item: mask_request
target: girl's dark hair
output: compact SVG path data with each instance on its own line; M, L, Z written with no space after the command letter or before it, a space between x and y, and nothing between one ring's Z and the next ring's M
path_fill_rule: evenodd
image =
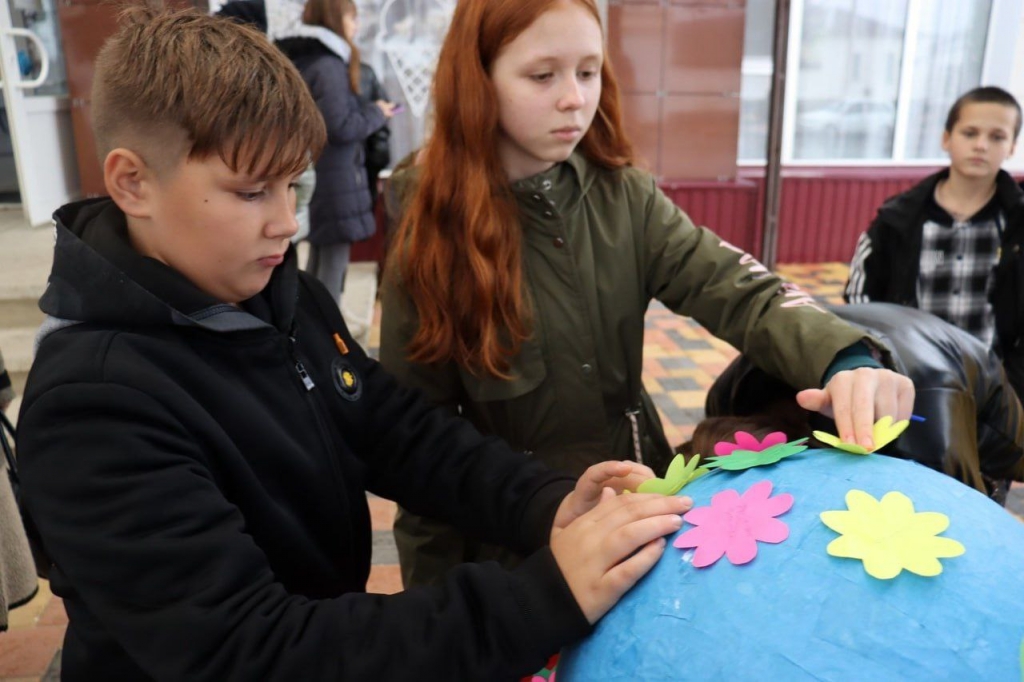
M678 446L675 450L688 459L692 456L699 456L702 462L706 457L714 455L714 445L720 442L732 442L737 431L744 431L760 439L775 431L784 431L790 441L803 435L795 436L781 428L768 415L750 415L748 416L732 416L708 417L698 423L690 440Z

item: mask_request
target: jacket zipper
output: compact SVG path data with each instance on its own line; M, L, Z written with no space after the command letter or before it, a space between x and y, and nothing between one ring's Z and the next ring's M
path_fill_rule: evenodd
M304 366L294 355L294 347L295 339L290 336L290 346L292 349L292 354L295 361L295 367L300 378L307 391L308 392L315 388L315 384L309 375Z
M343 478L340 466L335 456L340 450L332 434L328 429L318 401L311 394L315 384L298 356L295 335L288 335L287 352L304 387L306 400L315 418L320 438L326 449L326 454L334 479L338 493L335 498L339 520L347 522L349 527L350 551L355 549L351 544L358 537L352 526L352 514L345 514L345 505L340 501L343 497L351 509L351 502L348 493L343 484ZM353 553L358 556L358 551Z

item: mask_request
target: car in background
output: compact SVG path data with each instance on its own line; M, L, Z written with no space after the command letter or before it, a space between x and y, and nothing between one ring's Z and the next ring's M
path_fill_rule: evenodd
M895 125L896 108L893 102L861 99L849 99L829 103L798 113L796 122L797 132L817 133L837 140L840 136L857 135L891 135Z

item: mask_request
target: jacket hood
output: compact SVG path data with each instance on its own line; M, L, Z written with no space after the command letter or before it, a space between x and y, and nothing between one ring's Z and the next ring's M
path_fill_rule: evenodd
M917 214L921 212L926 204L928 197L932 196L938 183L949 176L949 168L945 168L927 177L908 191L896 195L886 200L878 210L879 216L892 226L909 225L915 222Z
M293 61L301 57L311 55L333 55L348 63L351 57L351 49L340 36L325 28L302 25L286 36L280 36L274 44L285 53Z
M182 275L163 263L141 255L130 244L125 216L109 197L67 204L54 214L56 239L52 269L45 291L39 302L40 308L48 316L37 343L47 334L68 324L91 323L128 327L173 325L200 327L217 332L276 328L283 331L290 329L294 317L297 277L295 246L289 248L284 263L277 268L263 292L237 306L218 301L201 291Z

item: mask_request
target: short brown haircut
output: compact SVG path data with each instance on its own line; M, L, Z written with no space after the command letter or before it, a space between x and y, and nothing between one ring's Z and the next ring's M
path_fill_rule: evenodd
M193 10L172 11L140 5L127 7L119 17L119 30L105 43L96 60L92 97L93 127L101 160L113 149L125 145L140 155L147 164L157 168L175 166L184 154L189 159L204 159L216 153L234 171L257 177L281 177L298 173L318 156L327 138L323 119L303 80L291 62L257 30L223 18L210 17Z
M959 120L963 107L973 103L991 103L1001 105L1014 110L1016 117L1014 132L1014 141L1019 136L1022 125L1022 115L1021 106L1013 96L1004 89L994 86L981 86L973 89L960 96L948 112L945 127L946 133L952 133L954 127Z

